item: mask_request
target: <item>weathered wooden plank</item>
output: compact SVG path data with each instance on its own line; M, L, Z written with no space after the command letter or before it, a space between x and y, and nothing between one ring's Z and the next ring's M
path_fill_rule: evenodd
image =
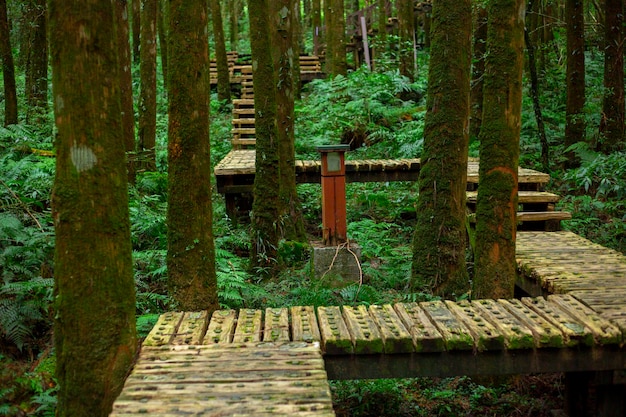
M618 344L622 342L622 334L620 329L601 317L594 311L580 302L570 295L549 295L548 301L558 305L560 309L582 323L591 330L596 345L603 345Z
M242 404L234 398L232 403L219 406L211 404L209 397L202 401L198 401L194 404L168 403L157 404L147 403L137 407L133 402L132 408L122 402L116 405L116 410L110 415L117 417L133 415L170 416L186 415L203 416L241 416L278 415L284 416L291 415L300 415L300 413L308 413L315 416L334 416L332 409L332 404L320 404L316 403L310 404L274 404L267 402L263 402L251 404Z
M447 351L462 350L471 350L475 347L473 337L471 333L457 317L447 308L445 303L441 301L432 301L428 302L423 302L419 303L420 307L424 310L430 319L435 325L440 333L443 337Z
M157 321L157 322L151 331L143 342L143 346L158 346L168 344L170 343L174 335L177 331L179 324L183 317L183 312L169 312L161 315Z
M297 306L290 309L292 323L292 341L301 341L309 343L319 341L321 340L317 319L313 307L309 306Z
M528 349L536 347L532 331L511 313L501 304L495 300L485 299L472 301L472 306L476 309L481 311L485 318L495 326L504 337L505 347L510 350L521 349Z
M566 342L565 336L547 320L533 310L528 307L519 300L514 299L508 300L499 300L498 303L500 304L528 328L530 329L533 335L536 347L553 347L557 348L565 346Z
M335 354L350 354L354 352L351 336L345 323L339 307L330 306L332 307L318 307L317 310L322 344L322 348L326 354L334 355Z
M394 307L405 327L411 334L416 352L441 352L445 350L445 343L443 337L435 325L431 322L426 313L417 303L402 303L394 305Z
M389 354L394 353L406 353L414 351L413 340L410 333L403 325L401 320L391 304L383 305L369 305L369 311L370 315L380 331L384 346L384 352Z
M532 310L541 315L559 329L566 337L566 345L573 346L582 343L588 346L593 346L593 335L590 329L581 322L569 316L564 312L554 303L550 303L542 297L532 298L524 297L521 302Z
M290 340L288 308L267 308L265 311L265 324L263 336L263 341L276 342L284 342Z
M358 354L379 353L383 353L384 347L381 335L374 321L369 316L367 308L363 304L355 307L343 306L343 316L347 327L350 333L352 339L352 343L354 347L354 353Z
M233 343L259 342L261 340L262 326L262 310L244 309L240 309L239 314L233 339Z
M197 345L201 343L208 324L207 322L208 312L206 311L194 312L185 312L183 317L171 343L179 345Z
M213 312L207 331L203 340L203 344L226 343L231 342L236 324L236 310L217 310Z
M475 309L471 302L464 300L457 302L446 300L445 303L448 308L470 331L475 342L475 346L478 351L491 350L500 350L504 349L504 335L494 325L490 323L482 309Z

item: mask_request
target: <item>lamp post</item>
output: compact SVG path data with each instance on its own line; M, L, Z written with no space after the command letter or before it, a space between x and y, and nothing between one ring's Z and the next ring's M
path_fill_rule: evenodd
M321 154L321 174L322 196L322 216L323 238L324 244L328 246L335 246L347 240L346 210L345 179L345 152L349 150L349 145L324 145L316 148Z

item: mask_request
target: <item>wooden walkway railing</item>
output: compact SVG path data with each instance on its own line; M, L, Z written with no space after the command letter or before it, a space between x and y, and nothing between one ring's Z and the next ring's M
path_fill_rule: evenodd
M163 314L145 341L138 363L115 404L113 416L128 416L149 413L159 415L279 415L332 416L325 378L340 379L567 372L616 371L612 382L625 383L619 377L626 369L626 352L623 347L626 328L626 257L568 232L519 232L518 261L525 277L536 280L537 286L564 294L508 300L440 301L364 306L297 307L260 310L247 309L215 311L209 320L207 312L175 312ZM615 395L606 402L624 408L624 395Z

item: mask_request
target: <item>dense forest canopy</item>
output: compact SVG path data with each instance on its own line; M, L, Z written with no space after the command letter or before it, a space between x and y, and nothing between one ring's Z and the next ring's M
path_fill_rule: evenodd
M0 93L0 377L0 415L53 415L57 403L68 413L68 398L57 394L68 369L81 369L64 343L83 343L88 355L92 341L80 342L81 334L66 333L59 317L71 316L87 328L100 317L72 311L65 296L92 290L71 287L72 267L102 284L92 298L78 297L87 310L101 302L120 306L98 330L102 341L113 333L124 335L102 343L127 353L103 359L114 383L84 377L91 385L110 384L115 392L134 352L135 332L144 336L160 313L185 305L210 309L432 300L438 296L469 297L474 269L489 270L475 258L491 250L477 248L475 238L490 227L465 228L465 204L460 204L452 253L456 266L445 273L458 275L464 284L438 293L434 279L414 271L427 271L411 242L427 208L428 182L454 172L426 169L419 183L352 183L347 188L348 236L361 245L362 281L338 289L311 277L309 241L320 240L321 199L319 185L290 183L294 159L318 159L317 145L350 143L349 159L441 158L436 150L447 149L443 157L482 157L505 140L480 127L497 119L504 97L522 107L506 107L519 116L506 131L516 145L509 155L499 154L486 161L506 160L551 174L548 190L562 196L556 208L573 214L563 227L626 254L626 166L624 121L623 0L432 1L252 0L170 1L158 0L80 1L0 0L0 53L3 87ZM258 187L257 194L278 201L263 214L259 198L251 222L228 218L223 196L217 193L212 169L231 149L233 99L243 94L244 87L228 82L229 50L237 52L235 65L263 66L265 87L254 77L256 123L269 133L257 132L257 147L271 157L266 167L272 188ZM500 34L516 33L514 57L501 64L492 59L501 42L490 25L503 24L497 10L505 5L519 11L517 26ZM300 87L299 54L322 57L324 76ZM432 109L445 102L464 107L456 125L438 119ZM453 134L459 144L444 148L432 141L437 129ZM519 78L500 85L503 64L515 64ZM96 265L82 261L101 251L105 257ZM103 401L108 408L113 397L90 398L84 401ZM85 15L80 24L70 19L78 10ZM515 217L516 203L510 200L504 204ZM457 16L463 30L449 30ZM257 103L264 102L276 97L273 109ZM261 233L260 218L273 231ZM277 150L272 137L285 146Z

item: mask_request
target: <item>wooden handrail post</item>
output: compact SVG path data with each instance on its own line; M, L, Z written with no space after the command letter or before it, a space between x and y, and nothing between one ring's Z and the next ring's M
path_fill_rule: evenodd
M349 145L327 145L316 147L321 154L321 173L322 195L322 216L323 238L324 244L330 246L335 246L347 240L346 208L345 185L345 152L349 150Z

